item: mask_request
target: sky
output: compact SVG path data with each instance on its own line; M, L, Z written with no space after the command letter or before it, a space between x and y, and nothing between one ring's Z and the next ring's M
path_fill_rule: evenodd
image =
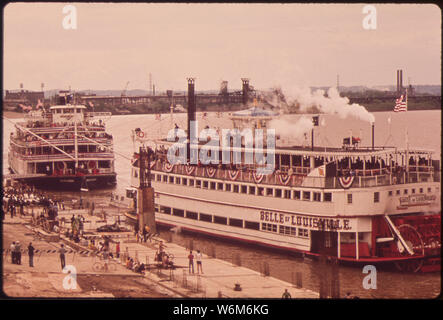
M396 85L396 69L403 69L403 83L440 85L441 79L441 12L439 7L431 4L372 4L376 10L376 29L363 28L363 22L368 13L363 13L364 4L208 4L42 3L9 3L3 10L4 31L3 78L4 89L16 90L22 82L26 90L40 90L42 82L45 90L70 88L74 90L103 89L123 90L128 82L128 89L148 89L150 73L157 92L168 90L187 90L187 77L195 77L196 90L217 90L222 80L228 81L228 90L241 89L241 78L249 78L251 85L260 90L280 85L283 89L295 86L336 86L338 74L341 85ZM62 9L69 4L76 8L77 29L64 29L63 24L73 13Z

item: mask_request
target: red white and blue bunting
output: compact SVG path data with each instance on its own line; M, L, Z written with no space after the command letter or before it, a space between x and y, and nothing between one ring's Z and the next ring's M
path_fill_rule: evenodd
M346 189L350 188L353 183L355 177L353 176L349 176L345 177L339 177L338 179L341 186L345 189Z
M284 185L288 185L291 179L291 175L287 174L285 174L279 173L281 174L277 174L279 182L280 182L280 184Z
M263 181L264 175L265 174L256 174L258 173L254 171L252 174L253 176L253 180L254 178L255 183L259 184Z
M240 172L239 170L228 170L228 175L230 180L234 181L237 180L238 177Z
M154 161L150 162L150 169L153 169L155 167L157 160L152 160Z
M212 178L214 177L216 172L216 168L211 167L207 166L209 167L206 167L206 173L208 177Z
M184 165L186 174L191 175L194 173L196 167L192 165L188 165L190 164L186 165L185 166Z
M169 163L170 162L165 162L163 166L164 167L164 171L169 173L173 171L173 169L174 165Z

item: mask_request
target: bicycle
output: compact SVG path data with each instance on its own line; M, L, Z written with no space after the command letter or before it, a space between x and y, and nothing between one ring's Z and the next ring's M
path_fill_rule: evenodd
M102 257L97 257L100 259L95 259L92 266L93 270L97 272L101 272L116 271L116 263L111 261L110 259L106 259Z

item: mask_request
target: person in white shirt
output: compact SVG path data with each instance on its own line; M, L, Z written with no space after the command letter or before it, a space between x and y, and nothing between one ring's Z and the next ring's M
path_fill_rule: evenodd
M196 256L197 266L197 272L200 273L200 270L203 275L202 264L202 255L200 251L198 249L197 252Z

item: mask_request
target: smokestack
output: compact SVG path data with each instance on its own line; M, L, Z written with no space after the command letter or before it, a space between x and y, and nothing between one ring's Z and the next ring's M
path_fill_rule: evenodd
M191 121L195 121L196 119L196 109L195 88L195 78L187 78L188 84L188 108L187 117L188 115L187 124L187 137L188 141L187 146L187 160L190 161L190 156L191 156L190 152L191 134Z
M372 150L374 150L374 142L375 144L374 135L374 130L375 126L373 122L372 125Z
M242 89L243 103L245 106L248 102L249 84L249 79L247 78L241 78L242 82Z

